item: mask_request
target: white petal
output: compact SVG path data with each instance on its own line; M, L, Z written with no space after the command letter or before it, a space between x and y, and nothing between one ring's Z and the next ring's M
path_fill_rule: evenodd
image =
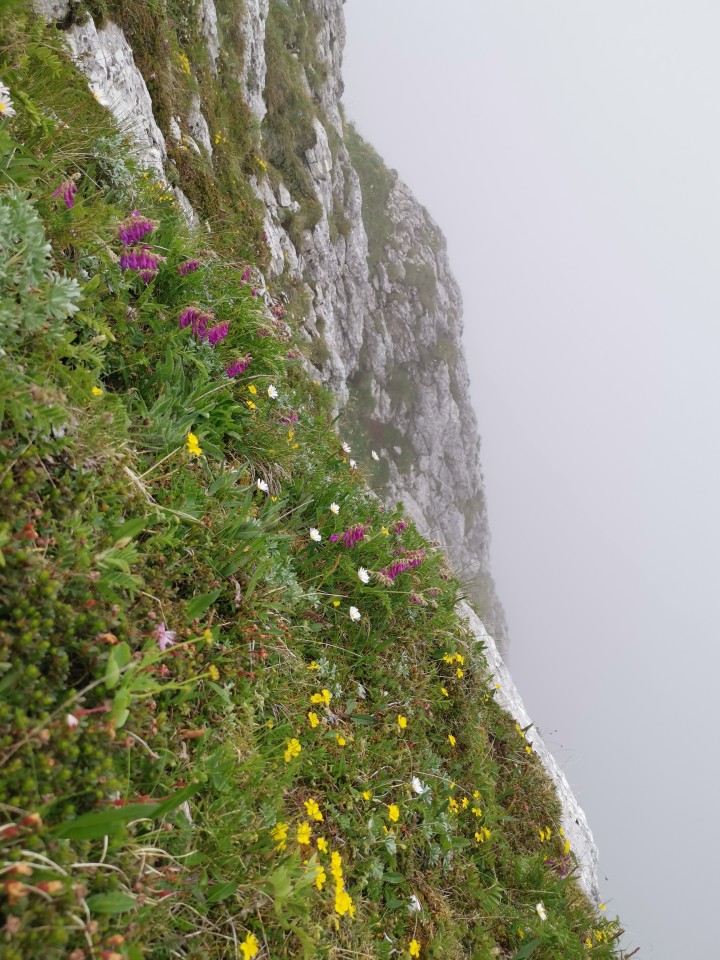
M269 489L268 485L263 479L257 479L257 488L261 491L267 493Z
M360 567L357 572L358 577L362 583L366 584L370 581L370 576L368 572L364 567Z
M372 450L371 453L372 459L376 461L379 461L380 457L379 456L375 450Z
M538 915L542 921L547 921L547 914L543 903L539 902L536 906L536 911Z
M68 713L65 718L67 727L72 729L78 726L79 722L78 718L72 714Z
M408 910L412 913L416 913L421 912L422 908L421 904L417 896L413 894L410 898L410 901L408 905Z
M343 442L342 444L342 448L345 453L350 453L351 451L351 447L346 443L348 442Z
M268 396L273 399L277 398L278 394L277 390L274 385L269 385L267 391Z
M320 542L322 539L320 532L317 528L310 528L309 534L311 539L316 542Z
M355 469L357 465L355 460L351 459L350 458L349 463L351 469Z
M357 621L361 619L361 615L357 607L351 605L349 612L350 620Z
M333 502L330 506L330 510L333 514L338 515L340 510L340 508L338 504Z

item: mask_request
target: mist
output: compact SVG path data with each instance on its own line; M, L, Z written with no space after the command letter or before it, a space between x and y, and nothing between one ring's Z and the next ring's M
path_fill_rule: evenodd
M720 660L716 608L720 545L720 441L716 421L720 403L720 287L717 276L720 217L720 60L717 56L720 10L715 4L608 0L604 4L467 0L349 0L345 66L347 114L415 192L444 230L465 303L465 343L482 443L492 539L492 566L509 623L511 670L531 714L563 767L590 820L600 851L601 881L609 915L620 914L629 948L641 946L640 958L664 960L715 955L713 924L720 840L711 820L720 781L713 746Z

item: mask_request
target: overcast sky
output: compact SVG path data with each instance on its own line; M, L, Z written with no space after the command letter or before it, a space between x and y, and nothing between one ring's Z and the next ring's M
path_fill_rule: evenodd
M638 960L687 960L720 956L716 926L720 832L716 825L720 781L716 725L720 668L717 603L720 544L720 281L720 3L695 0L347 0L346 111L442 225L465 301L466 349L483 445L495 574L510 626L512 672L526 704L560 761L586 811L600 848L603 896L628 929L627 945L642 947Z

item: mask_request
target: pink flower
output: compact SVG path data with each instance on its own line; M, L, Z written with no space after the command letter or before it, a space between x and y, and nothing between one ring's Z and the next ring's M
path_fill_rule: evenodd
M139 214L135 209L129 218L119 224L118 228L120 240L126 247L140 242L145 236L156 228L157 223Z
M79 722L78 718L74 715L70 713L67 713L65 719L66 724L69 729L73 729L78 726Z
M63 197L67 210L73 208L75 200L74 201L74 196L77 191L77 186L73 180L67 180L61 184L52 194L53 198Z
M178 265L178 272L180 276L184 276L198 269L200 264L199 260L195 259L190 259Z
M167 630L165 622L163 622L154 629L154 635L157 641L160 651L164 653L168 647L175 644L176 632L174 631Z
M249 366L252 359L251 354L247 353L243 359L239 359L230 364L226 369L226 373L228 377L232 378L245 372Z

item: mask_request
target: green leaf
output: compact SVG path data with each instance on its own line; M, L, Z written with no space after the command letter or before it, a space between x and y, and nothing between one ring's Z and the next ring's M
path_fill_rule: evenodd
M405 877L399 873L393 872L385 873L383 877L384 882L391 884L399 884L405 882Z
M200 789L200 784L191 784L159 803L132 804L117 808L111 808L97 812L84 814L71 821L59 825L51 832L55 837L73 840L95 840L117 833L128 822L141 819L159 819L187 800Z
M151 519L150 517L139 517L129 519L113 532L113 542L115 543L126 538L131 539L135 537L147 526Z
M206 899L208 903L212 904L220 902L230 897L236 892L238 885L236 882L226 882L213 885L208 892Z
M369 726L375 724L375 718L373 715L359 714L353 714L351 718L353 722L361 725L365 725Z
M220 588L209 593L194 597L188 604L187 611L187 615L190 620L199 619L209 608L222 593L224 589Z
M86 901L87 905L91 912L102 914L117 914L126 912L135 908L136 904L136 899L130 895L117 891L107 893L99 894L88 897Z
M395 899L389 899L385 904L386 909L390 911L397 911L407 907L409 901L403 900Z
M533 955L535 951L542 941L536 939L523 945L518 952L514 955L513 960L526 960Z
M126 723L129 716L129 708L132 701L132 697L129 691L123 687L114 696L110 717L110 720L116 729L121 729Z
M129 645L123 641L112 649L107 664L105 678L105 684L108 689L112 689L118 684L122 669L131 662L132 656Z

